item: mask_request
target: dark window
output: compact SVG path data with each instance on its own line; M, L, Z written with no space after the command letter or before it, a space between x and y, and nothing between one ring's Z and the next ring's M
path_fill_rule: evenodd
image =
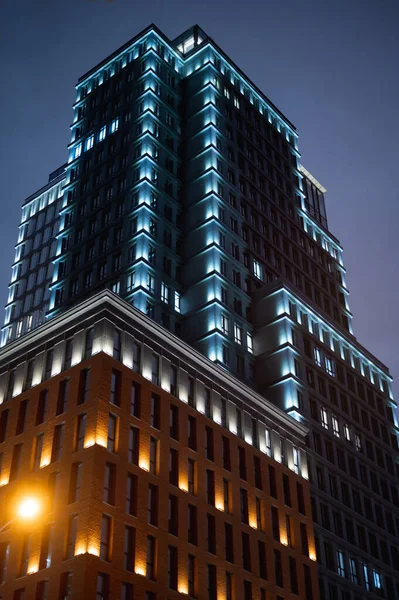
M269 465L268 467L269 477L270 495L275 498L277 499L277 491L276 476L275 469L273 466Z
M216 554L216 521L214 515L208 514L207 515L207 530L208 548L208 552L213 553L211 554Z
M135 552L136 532L135 528L131 526L125 526L124 543L124 569L131 572L134 572L135 560Z
M16 429L16 435L22 434L25 428L26 419L28 406L28 401L27 399L20 401L17 424Z
M111 505L115 505L115 499L116 477L116 465L112 463L107 462L105 466L104 486L103 495L103 501Z
M289 566L290 580L291 590L294 594L298 594L298 584L297 571L296 562L295 558L294 558L290 556L289 559Z
M113 405L120 406L121 394L121 373L113 368L111 378L110 401Z
M82 474L82 462L74 462L71 466L70 482L69 486L68 503L73 503L78 501L80 497L80 493Z
M102 514L102 518L101 527L100 552L100 559L108 561L110 560L110 548L111 536L112 520L110 516Z
M239 475L241 479L245 480L247 479L246 458L245 448L241 447L238 448L239 468Z
M216 566L211 564L208 564L208 575L207 580L208 596L208 600L217 600L217 577Z
M241 488L240 491L240 506L241 522L247 524L248 524L248 494L246 489Z
M0 418L0 443L4 442L6 438L7 428L9 413L9 409L7 409L2 411Z
M151 409L150 422L151 426L157 429L159 429L160 425L160 398L158 394L152 393L151 398Z
M234 547L233 526L229 523L225 523L225 553L226 561L231 562L229 563L234 563Z
M137 497L138 483L137 476L129 473L127 479L126 507L126 512L131 515L136 516L137 514Z
M170 408L170 437L176 440L180 439L179 438L179 412L178 407L171 403Z
M267 580L267 567L266 546L264 541L258 540L258 546L259 568L259 576L263 579Z
M260 489L261 491L263 488L262 483L262 479L261 462L259 457L258 456L254 456L254 466L255 484L256 488Z
M140 419L141 413L141 386L135 382L132 382L131 390L130 405L130 415Z
M156 485L150 484L148 490L148 523L157 527L158 523L158 488Z
M45 421L47 412L48 398L48 391L47 389L40 391L36 416L36 426L43 423Z
M189 415L188 420L188 444L189 448L196 451L197 449L197 434L196 421L195 417Z
M276 550L274 550L274 568L276 581L276 585L280 587L283 587L283 579L282 564L281 555L280 551Z
M90 369L88 368L82 370L80 374L79 384L78 399L77 404L79 405L86 402L88 399L90 383Z
M59 424L54 428L54 432L52 446L51 461L52 463L58 461L61 457L63 445L64 433L64 424Z
M189 504L188 507L188 542L194 545L197 545L197 507Z
M224 436L222 436L222 452L223 468L229 471L231 470L231 464L230 447L230 443L229 439Z
M214 459L214 438L213 429L210 427L206 427L206 458L209 460L213 461Z
M280 541L280 536L279 519L278 508L272 506L271 509L272 525L272 529L273 539Z
M173 546L168 546L168 586L170 589L177 590L178 568L178 552L177 547Z
M97 585L96 600L109 600L109 575L104 573L98 573L97 578Z
M168 530L170 534L177 536L178 534L178 497L170 494L169 496L168 509Z
M283 483L284 501L285 505L291 507L291 503L290 484L289 479L287 475L283 473Z
M169 482L177 487L178 483L178 451L175 449L170 449L169 454Z
M65 412L67 408L68 397L69 387L69 380L65 379L60 382L59 385L56 415L59 415Z

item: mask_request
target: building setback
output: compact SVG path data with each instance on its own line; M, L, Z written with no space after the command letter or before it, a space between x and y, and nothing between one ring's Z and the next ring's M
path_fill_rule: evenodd
M79 79L67 163L49 176L49 184L25 200L1 341L6 348L45 322L50 323L72 307L93 298L100 291L108 288L139 310L309 429L307 446L321 600L363 600L380 597L399 600L398 554L399 518L397 423L389 369L358 343L353 333L341 244L328 229L324 197L326 190L301 164L296 128L197 25L171 42L153 24Z
M303 427L266 400L110 292L105 290L7 347L0 355L0 371L11 366L12 378L0 374L2 463L0 497L1 554L0 559L0 597L7 599L144 599L190 597L216 600L220 598L318 598L318 583ZM47 510L38 527L23 532L10 519L10 501L21 486L40 486L49 496Z

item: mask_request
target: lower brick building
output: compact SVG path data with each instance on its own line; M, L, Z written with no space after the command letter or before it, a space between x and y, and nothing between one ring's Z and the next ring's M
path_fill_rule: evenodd
M105 290L9 346L0 355L0 597L4 600L112 600L197 598L201 600L318 600L317 571L305 449L306 428L115 295ZM37 524L23 527L12 514L15 496L39 491L47 500Z

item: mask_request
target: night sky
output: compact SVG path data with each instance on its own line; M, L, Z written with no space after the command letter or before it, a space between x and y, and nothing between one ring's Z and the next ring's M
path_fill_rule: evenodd
M199 24L297 127L303 164L327 189L326 199L330 230L343 245L355 334L358 340L389 367L394 377L399 380L398 251L399 199L398 185L399 97L398 63L399 59L399 2L395 0L274 0L245 0L164 1L102 0L3 0L0 12L1 97L0 196L1 221L0 306L5 303L22 204L25 198L47 182L48 174L66 161L76 82L80 76L152 22L172 39L195 23Z

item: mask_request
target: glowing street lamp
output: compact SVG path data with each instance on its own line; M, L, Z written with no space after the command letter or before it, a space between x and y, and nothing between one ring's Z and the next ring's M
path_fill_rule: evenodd
M35 518L39 516L42 511L42 504L39 498L34 496L22 498L17 508L16 515L21 519L27 520Z
M37 493L28 493L19 495L14 500L12 511L12 518L0 528L0 533L7 529L12 523L22 527L31 526L38 524L45 511L45 500L44 496Z

